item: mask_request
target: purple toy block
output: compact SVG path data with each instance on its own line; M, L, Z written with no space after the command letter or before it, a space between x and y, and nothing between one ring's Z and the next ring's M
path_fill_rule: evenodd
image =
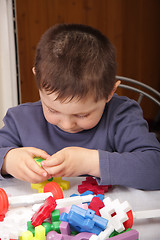
M139 234L136 230L132 229L132 230L122 233L111 238L107 238L109 239L112 240L110 239L115 240L138 240Z
M60 230L61 234L63 234L70 235L71 233L70 227L68 222L66 222L62 221L60 224Z
M90 238L93 234L88 232L83 232L78 234L74 236L63 234L58 234L58 233L54 231L50 231L47 235L47 238L45 239L50 240L56 240L54 239L59 240L89 240Z

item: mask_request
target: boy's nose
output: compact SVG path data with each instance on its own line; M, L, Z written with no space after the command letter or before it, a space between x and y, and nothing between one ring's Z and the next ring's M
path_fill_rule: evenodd
M72 118L68 117L64 117L61 121L61 123L60 123L63 128L63 130L67 130L66 131L68 130L72 130L75 126L76 125L74 120Z

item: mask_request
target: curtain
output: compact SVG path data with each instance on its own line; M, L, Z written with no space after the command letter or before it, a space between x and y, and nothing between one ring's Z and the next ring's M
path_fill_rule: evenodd
M16 76L16 56L15 51L14 30L13 23L12 4L12 0L0 0L0 127L4 126L3 125L3 121L2 120L8 108L18 105L17 77Z

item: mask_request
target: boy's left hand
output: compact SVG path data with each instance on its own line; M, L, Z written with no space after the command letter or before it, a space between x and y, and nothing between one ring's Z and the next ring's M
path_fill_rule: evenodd
M44 161L40 163L46 171L47 171L50 176L55 177L70 177L82 175L87 174L98 177L100 177L99 162L99 157L98 150L95 150L78 147L68 147L59 151L48 158Z

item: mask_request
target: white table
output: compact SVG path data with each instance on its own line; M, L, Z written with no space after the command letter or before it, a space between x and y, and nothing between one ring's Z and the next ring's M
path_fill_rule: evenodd
M122 202L126 200L130 203L134 212L139 211L155 209L160 209L160 191L147 191L137 190L130 188L123 187L117 186L115 186L110 189L108 193L105 194L105 197L111 197L112 199L113 200L117 198ZM140 240L160 240L160 218L156 218L154 219L150 219L140 220L136 219L135 218L134 223L132 228L137 230L138 231L140 236ZM20 181L16 179L12 178L11 179L5 180L1 180L0 183L0 188L2 188L6 191L9 196L16 196L37 193L37 191L32 189L31 188L29 183ZM78 185L86 178L81 178L77 177L79 178L62 178L65 180L71 181L70 182L71 189L64 191L64 197L68 197L73 193L77 193L78 195ZM1 229L1 225L2 223L0 221L0 231Z

